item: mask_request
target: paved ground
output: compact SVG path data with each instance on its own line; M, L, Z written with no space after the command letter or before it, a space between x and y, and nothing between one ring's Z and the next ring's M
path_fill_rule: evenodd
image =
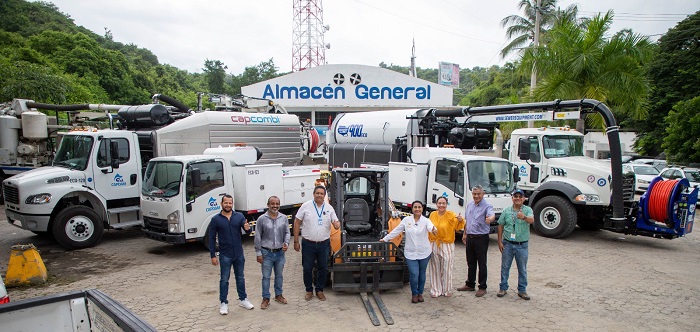
M252 331L286 330L291 331L331 329L335 331L381 330L432 331L481 330L625 331L634 330L657 331L697 331L700 317L695 313L700 306L700 232L672 241L621 235L605 231L589 232L577 229L567 239L555 240L533 235L530 245L529 278L528 292L533 298L526 302L515 295L516 269L511 270L511 289L505 298L496 298L501 263L495 236L492 236L489 254L489 293L483 298L475 298L473 293L457 292L454 297L433 299L428 296L423 304L410 304L410 287L383 293L382 297L394 317L395 325L374 327L370 322L358 295L327 292L328 301L304 301L300 253L288 252L285 273L285 295L290 303L285 306L273 302L268 310L260 310L260 268L254 257L252 238L245 242L247 291L256 309L249 312L232 304L229 316L218 315L218 267L211 266L208 252L199 244L172 246L144 238L138 230L107 232L98 247L74 251L65 251L52 241L14 227L5 222L4 210L0 208L0 273L6 273L11 244L34 243L40 250L50 276L48 286L8 290L13 301L72 290L98 288L119 301L161 331L202 331L244 329ZM461 285L466 275L466 261L462 258L455 263L455 287ZM464 252L464 245L458 243L456 251ZM236 293L233 283L230 295Z

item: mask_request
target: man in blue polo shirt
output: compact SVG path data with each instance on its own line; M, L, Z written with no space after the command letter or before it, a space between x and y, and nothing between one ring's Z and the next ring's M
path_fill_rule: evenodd
M231 269L233 267L236 283L236 287L241 307L251 310L255 307L248 301L245 288L244 269L245 261L241 239L242 229L249 235L251 232L251 228L244 216L240 213L233 210L233 196L226 194L221 199L222 211L213 217L210 223L208 231L209 235L209 246L212 265L220 265L221 274L220 281L220 314L224 315L228 314L228 299L229 281ZM219 253L219 258L216 257L216 239L218 235Z
M528 257L528 244L530 232L530 225L534 223L534 217L533 210L528 206L523 205L525 199L523 190L517 189L512 194L512 206L504 209L498 220L498 243L502 256L500 289L496 296L502 297L507 294L509 274L513 259L515 258L518 271L518 296L526 300L531 300L526 291L527 283L527 273L526 268Z
M477 279L477 266L478 268L478 290L475 295L480 298L486 294L487 283L487 256L489 241L490 223L496 220L492 205L483 199L484 195L484 191L482 187L478 185L471 189L473 201L467 204L465 216L466 220L465 229L462 240L466 247L466 251L468 270L468 277L464 286L457 288L458 291L474 291Z

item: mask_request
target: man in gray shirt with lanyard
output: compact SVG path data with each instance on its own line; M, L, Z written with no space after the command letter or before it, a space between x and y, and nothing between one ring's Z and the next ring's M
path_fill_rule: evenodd
M257 219L256 228L256 232L254 238L254 245L257 258L257 262L261 264L262 270L262 298L261 309L267 309L270 304L270 279L273 268L274 269L275 277L274 281L275 301L282 304L287 304L287 301L283 295L283 271L286 259L285 254L288 248L290 237L290 231L287 216L279 212L280 204L280 199L276 196L270 196L267 203L268 211Z
M472 190L473 201L468 203L466 209L466 222L465 229L462 240L466 245L466 251L468 270L468 277L464 286L457 288L458 291L474 291L476 286L477 268L478 266L478 290L475 295L480 298L486 294L487 266L487 254L489 242L490 223L495 220L495 216L492 205L483 199L484 191L481 186L475 186Z
M330 252L330 229L331 223L336 230L340 228L340 223L332 206L325 202L326 189L322 186L316 186L313 192L314 199L303 204L296 213L294 225L294 248L297 252L302 251L303 278L306 290L305 300L309 301L313 296L314 285L315 286L316 296L322 301L326 300L323 290L327 276L327 268ZM300 227L303 227L303 239L301 246L299 240ZM315 276L313 274L313 268L315 264L317 267L317 272Z

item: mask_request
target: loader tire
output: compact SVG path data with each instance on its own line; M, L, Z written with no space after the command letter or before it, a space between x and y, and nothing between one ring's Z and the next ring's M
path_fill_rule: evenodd
M534 205L534 209L535 220L534 227L537 233L545 237L554 238L562 238L567 236L575 229L577 222L577 214L573 205L565 198L558 196L547 196L537 201Z
M91 247L97 244L103 235L104 227L103 221L95 211L88 207L80 205L76 205L67 207L57 214L52 226L52 232L56 241L62 246L68 249L78 249Z

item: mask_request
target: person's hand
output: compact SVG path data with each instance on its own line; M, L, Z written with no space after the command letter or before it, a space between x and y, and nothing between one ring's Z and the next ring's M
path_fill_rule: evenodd
M246 220L243 226L243 227L245 231L249 231L250 229L250 225L247 220Z
M288 245L289 244L285 243L282 248L282 249L285 253L288 249Z
M519 211L516 217L519 219L525 219L525 216L523 212L521 211Z
M498 243L499 249L501 253L503 253L504 247L503 242L499 240Z
M300 250L300 244L299 242L295 242L294 245L294 247L295 251L299 252Z
M379 242L385 242L385 241L382 237L381 239L380 237Z
M432 231L430 232L435 235L439 234L438 233L438 231L437 227L433 227Z
M457 217L457 220L460 222L462 222L464 219L460 212Z
M263 262L263 256L256 256L256 259L258 263L262 264Z
M466 246L467 240L467 234L468 233L464 232L462 237L462 241Z
M340 227L340 222L337 220L336 220L332 222L333 225L336 230L338 230Z
M216 266L218 265L218 261L217 257L212 257L211 259L212 265Z

